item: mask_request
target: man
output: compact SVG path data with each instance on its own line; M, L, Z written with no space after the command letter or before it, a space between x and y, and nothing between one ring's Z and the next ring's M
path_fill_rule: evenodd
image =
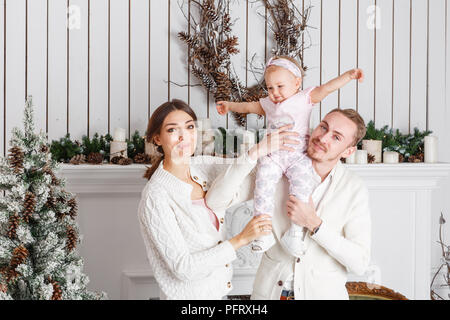
M288 194L288 182L284 177L277 185L275 201L275 213L272 220L272 228L277 240L275 245L264 253L254 283L252 299L272 299L277 300L300 299L349 299L345 285L348 272L360 275L364 274L370 260L371 226L369 207L368 191L361 179L345 168L339 159L349 157L356 149L356 145L365 135L365 125L358 113L350 109L344 110L336 109L328 113L310 137L307 153L313 162L313 167L319 184L312 194L309 203L303 203ZM289 254L281 245L279 241L282 235L288 228L291 221L304 228L304 255L299 258Z

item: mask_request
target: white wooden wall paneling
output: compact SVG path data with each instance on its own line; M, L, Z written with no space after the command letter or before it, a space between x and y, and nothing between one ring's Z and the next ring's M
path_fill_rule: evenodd
M4 28L5 22L5 0L0 0L0 26L3 26L3 29L0 33L0 94L0 114L1 118L0 127L0 132L1 136L0 143L0 153L5 154L8 148L8 142L5 143L6 137L6 123L5 112L6 108L5 101L5 92L4 88L5 80L5 33L6 29Z
M6 8L6 88L6 139L7 149L9 149L9 143L11 136L11 131L13 127L22 127L23 108L26 94L26 80L25 76L26 60L26 50L25 46L26 30L25 18L26 14L26 0L19 0L17 1L8 1Z
M167 81L169 81L168 72L169 59L168 42L167 36L168 32L168 11L169 13L168 1L150 1L150 22L151 26L150 31L150 104L152 112L159 106L170 98L169 95L169 86Z
M130 127L130 132L131 136L137 129L142 137L145 133L149 117L148 89L149 85L148 69L149 65L149 1L145 0L135 0L130 3L131 14L130 17Z
M128 40L129 14L129 2L126 0L116 0L110 2L110 66L110 131L113 135L115 129L119 127L124 128L129 132L129 56L128 48L129 44Z
M108 133L108 98L109 94L108 87L108 80L109 76L108 69L108 0L96 0L90 2L90 48L89 52L90 56L90 64L89 71L90 83L89 92L90 90L89 101L90 108L89 117L89 135L92 137L94 133L104 134Z
M410 72L410 43L411 45L410 34L411 0L396 0L394 3L394 14L393 47L394 51L393 58L394 65L393 74L393 84L392 88L393 100L393 122L392 126L399 129L403 132L408 132L409 128L410 94L409 90Z
M67 82L67 30L66 26L67 16L67 1L48 0L48 7L49 26L48 35L48 121L49 125L48 130L48 137L50 141L58 139L67 133ZM6 0L8 5L12 1Z
M376 29L375 72L375 123L376 127L382 127L386 125L392 126L392 33L392 27L393 5L394 1L390 0L377 0L380 27Z

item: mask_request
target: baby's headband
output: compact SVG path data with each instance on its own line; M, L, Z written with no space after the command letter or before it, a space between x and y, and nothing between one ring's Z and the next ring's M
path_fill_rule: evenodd
M301 71L298 66L294 63L286 59L282 58L271 58L268 62L266 66L266 70L269 66L278 66L286 69L293 73L296 77L301 78L302 78L302 74Z

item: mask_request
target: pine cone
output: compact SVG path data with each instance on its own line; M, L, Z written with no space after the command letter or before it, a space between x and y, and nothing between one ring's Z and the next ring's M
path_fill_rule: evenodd
M54 192L50 191L48 196L47 199L46 206L51 209L55 207L56 202L56 198L53 195L53 193Z
M6 287L8 286L4 283L0 283L0 292L6 293L8 288Z
M35 195L31 192L27 192L25 196L24 204L23 219L28 224L31 217L35 210L36 202Z
M134 163L143 164L149 164L151 163L151 159L150 155L144 153L140 153L136 155L135 155L134 159Z
M71 198L67 203L70 208L69 215L74 221L77 214L77 204L75 198Z
M103 162L103 158L102 154L95 152L91 152L88 156L87 158L87 162L91 164L101 164Z
M8 235L9 238L12 239L16 237L16 231L18 227L20 220L20 218L18 214L16 212L14 215L10 216L9 220Z
M29 254L28 250L21 244L13 250L13 252L10 264L10 269L14 270L17 268L16 267L25 262Z
M41 151L43 153L47 153L49 151L49 147L46 145L42 145L41 148L40 152Z
M77 155L76 155L71 158L70 161L71 164L76 165L82 164L86 162L86 158L85 155L81 154Z
M51 300L62 300L62 291L60 286L58 282L56 281L50 281L53 287L53 294Z
M23 168L24 153L21 149L20 147L15 146L11 148L10 149L9 160L13 169L14 169L14 173L19 174L22 172Z
M52 185L59 186L60 184L60 183L56 176L51 169L47 166L43 168L43 173L50 175L52 180L51 183Z
M67 227L67 238L68 236L67 245L67 249L69 252L76 248L77 240L77 236L76 232L72 226L68 226L70 227Z
M405 158L404 157L402 154L399 154L399 163L403 163Z
M123 158L119 160L118 164L121 165L129 165L133 163L132 159L130 158Z
M368 163L372 164L373 163L375 162L375 156L369 153L368 156Z
M110 162L113 164L119 164L119 162L120 160L126 158L122 156L116 156L112 158L111 158Z

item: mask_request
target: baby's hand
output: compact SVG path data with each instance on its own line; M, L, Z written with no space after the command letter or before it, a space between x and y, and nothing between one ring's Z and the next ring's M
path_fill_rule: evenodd
M353 69L349 71L350 78L353 80L359 80L360 83L363 82L364 78L364 73L362 69Z
M222 115L226 115L230 110L229 102L225 101L218 101L216 104L216 108L219 114Z

